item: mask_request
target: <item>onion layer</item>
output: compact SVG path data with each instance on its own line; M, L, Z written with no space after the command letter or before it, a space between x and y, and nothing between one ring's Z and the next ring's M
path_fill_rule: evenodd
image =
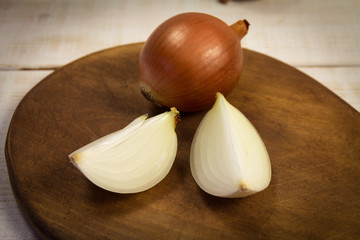
M191 146L190 161L190 166L192 175L199 186L206 192L212 195L220 197L231 198L245 197L263 190L269 185L271 178L271 165L269 156L265 146L260 136L257 131L251 123L238 109L232 106L219 92L216 97L216 101L212 109L208 111L198 127Z
M146 114L137 118L124 128L120 130L105 136L77 150L69 155L71 162L92 182L96 185L106 190L118 193L135 193L144 191L154 186L162 180L169 172L174 162L177 150L177 138L175 130L179 112L174 107L171 110L148 119Z
M245 20L237 22L230 27L219 19L210 15L199 13L184 13L173 17L164 22L153 32L145 43L141 52L139 61L140 73L140 88L142 93L147 99L160 106L175 107L181 111L190 112L202 110L211 107L214 102L214 95L219 92L226 96L235 86L241 74L243 62L243 54L240 41L247 32L249 23Z

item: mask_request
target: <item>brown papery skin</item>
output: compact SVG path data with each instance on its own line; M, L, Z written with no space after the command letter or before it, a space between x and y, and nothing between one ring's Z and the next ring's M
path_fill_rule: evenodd
M236 28L230 27L221 20L210 15L199 13L184 13L175 16L164 22L153 32L145 43L140 54L139 66L140 68L140 85L143 95L154 103L161 106L174 107L183 112L191 112L203 110L212 106L215 100L216 92L221 92L225 97L234 88L241 74L243 62L243 54L240 41L247 31L248 23L245 24L246 32L240 35L236 32Z

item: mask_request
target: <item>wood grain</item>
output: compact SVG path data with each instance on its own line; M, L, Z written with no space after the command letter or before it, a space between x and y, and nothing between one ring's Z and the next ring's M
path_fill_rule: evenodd
M0 239L8 240L21 239L31 240L40 239L28 227L23 216L17 207L9 182L4 152L6 134L10 120L19 101L36 82L44 78L46 74L38 74L39 70L52 70L89 53L113 46L145 40L153 29L164 20L176 14L187 11L198 11L208 13L218 17L230 24L236 19L247 18L251 23L251 30L242 44L247 48L264 53L281 60L299 69L323 84L354 107L360 112L359 65L359 35L360 5L358 0L339 1L335 0L321 0L317 1L307 0L291 1L281 0L271 1L267 0L257 1L233 1L224 5L215 0L207 0L193 1L189 0L175 1L149 0L145 1L118 0L79 0L75 1L1 0L0 5L0 150L0 211Z
M360 67L354 67L348 66L346 67L298 67L299 70L307 74L321 83L326 87L332 91L347 102L352 106L360 113L360 78L359 80L360 72Z
M51 73L50 71L35 71L31 72L23 71L2 71L0 74L0 152L4 153L6 137L10 121L15 109L22 98L31 88L34 85ZM0 239L19 239L34 240L36 236L23 216L17 205L12 192L9 180L8 173L6 166L5 156L2 154L0 157Z
M0 53L0 67L19 68L50 68L64 65L73 60L95 51L122 44L145 41L154 29L168 18L183 12L204 12L215 16L221 19L229 25L243 18L248 19L251 25L249 32L242 42L243 46L269 55L295 66L324 65L354 65L359 66L360 62L360 30L359 26L360 18L360 3L355 0L348 1L328 0L315 1L311 0L291 1L286 0L266 1L233 1L224 5L215 0L189 1L177 1L165 2L161 0L136 1L98 0L83 0L43 1L31 0L25 1L4 0L0 1Z
M182 120L177 129L179 141L178 153L172 170L160 184L143 193L126 195L110 193L93 185L76 169L70 164L67 155L84 144L123 127L136 117L147 112L153 115L165 110L153 106L142 97L138 88L138 55L142 44L132 44L106 50L85 57L61 68L43 80L27 94L16 109L8 131L5 150L9 174L15 197L24 214L44 239L228 239L351 239L359 235L360 215L360 114L345 102L308 76L285 64L271 58L246 49L244 71L236 88L227 99L245 114L258 130L263 139L271 157L273 173L271 184L265 191L243 199L221 199L206 194L197 187L191 176L188 163L190 144L196 128L204 113L182 114Z

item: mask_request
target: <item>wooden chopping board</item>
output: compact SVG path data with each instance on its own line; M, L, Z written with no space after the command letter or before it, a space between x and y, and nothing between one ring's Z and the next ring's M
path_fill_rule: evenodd
M168 176L152 189L141 193L124 195L108 192L97 187L88 181L70 162L67 155L82 146L102 136L122 128L144 112L152 116L166 110L154 106L143 98L138 88L138 57L142 43L117 47L92 54L69 64L45 78L28 93L19 104L13 116L8 132L5 151L11 184L19 206L36 231L45 239L330 239L352 239L360 236L360 114L349 105L313 79L290 66L271 58L249 50L244 49L245 63L243 73L235 89L228 97L229 102L245 114L257 129L267 147L272 163L272 181L267 189L255 195L241 199L224 199L211 196L199 189L191 175L189 165L189 150L194 133L205 112L182 114L182 120L176 128L179 144L176 160Z

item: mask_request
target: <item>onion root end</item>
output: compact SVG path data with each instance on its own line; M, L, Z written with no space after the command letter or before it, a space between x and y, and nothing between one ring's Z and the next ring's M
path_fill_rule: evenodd
M141 93L145 98L146 99L154 104L159 107L163 107L163 105L158 101L156 97L150 89L143 86L141 87L140 88Z

